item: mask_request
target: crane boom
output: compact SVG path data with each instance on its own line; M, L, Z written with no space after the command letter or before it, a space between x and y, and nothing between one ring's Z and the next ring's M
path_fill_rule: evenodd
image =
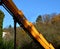
M1 0L0 2L3 7L15 18L18 23L18 24L22 24L22 25L31 35L32 36L42 45L45 49L55 49L51 43L47 42L47 41L43 36L42 34L38 32L32 23L27 20L21 10L19 10L13 2L12 0Z

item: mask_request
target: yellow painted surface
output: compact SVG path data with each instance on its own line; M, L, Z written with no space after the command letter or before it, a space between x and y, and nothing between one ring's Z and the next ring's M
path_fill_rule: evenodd
M22 12L18 10L14 3L13 4L12 0L1 0L3 1L3 5L4 3L5 5L12 13L13 14L14 14L16 19L18 19L18 21L22 23L24 26L31 34L42 46L46 49L56 49L51 45L53 44L48 43L46 39L44 38L42 34L38 32L32 23L28 22L28 20L27 19L23 19L25 18ZM21 20L20 21L20 19L21 19Z

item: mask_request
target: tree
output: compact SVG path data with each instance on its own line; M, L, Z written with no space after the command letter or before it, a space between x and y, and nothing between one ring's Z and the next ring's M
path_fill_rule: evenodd
M47 25L50 21L50 15L48 14L46 14L44 15L45 19L44 17L44 21Z
M10 26L9 24L9 28L12 28L11 24Z
M41 22L42 21L42 17L43 16L39 15L36 20L36 22Z
M51 20L52 24L60 24L60 14L57 15L53 17L52 18Z
M9 24L8 31L9 32L10 32L12 36L14 34L14 30L12 26L10 25Z
M0 48L2 47L1 43L2 45L2 33L3 29L2 28L3 24L4 14L0 9Z

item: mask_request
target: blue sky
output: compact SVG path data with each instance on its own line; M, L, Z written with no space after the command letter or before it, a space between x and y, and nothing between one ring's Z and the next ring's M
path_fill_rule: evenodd
M26 17L30 22L35 22L36 19L38 15L41 15L55 13L60 13L60 0L12 0L16 5L20 11L21 9L22 11ZM3 28L8 27L10 25L14 26L13 25L13 19L11 15L1 6L0 5L0 10L2 10L4 12L5 16L3 24Z

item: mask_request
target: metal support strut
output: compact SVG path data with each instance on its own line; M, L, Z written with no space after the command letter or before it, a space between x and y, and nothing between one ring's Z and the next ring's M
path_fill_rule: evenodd
M14 19L14 49L16 49L16 19Z

